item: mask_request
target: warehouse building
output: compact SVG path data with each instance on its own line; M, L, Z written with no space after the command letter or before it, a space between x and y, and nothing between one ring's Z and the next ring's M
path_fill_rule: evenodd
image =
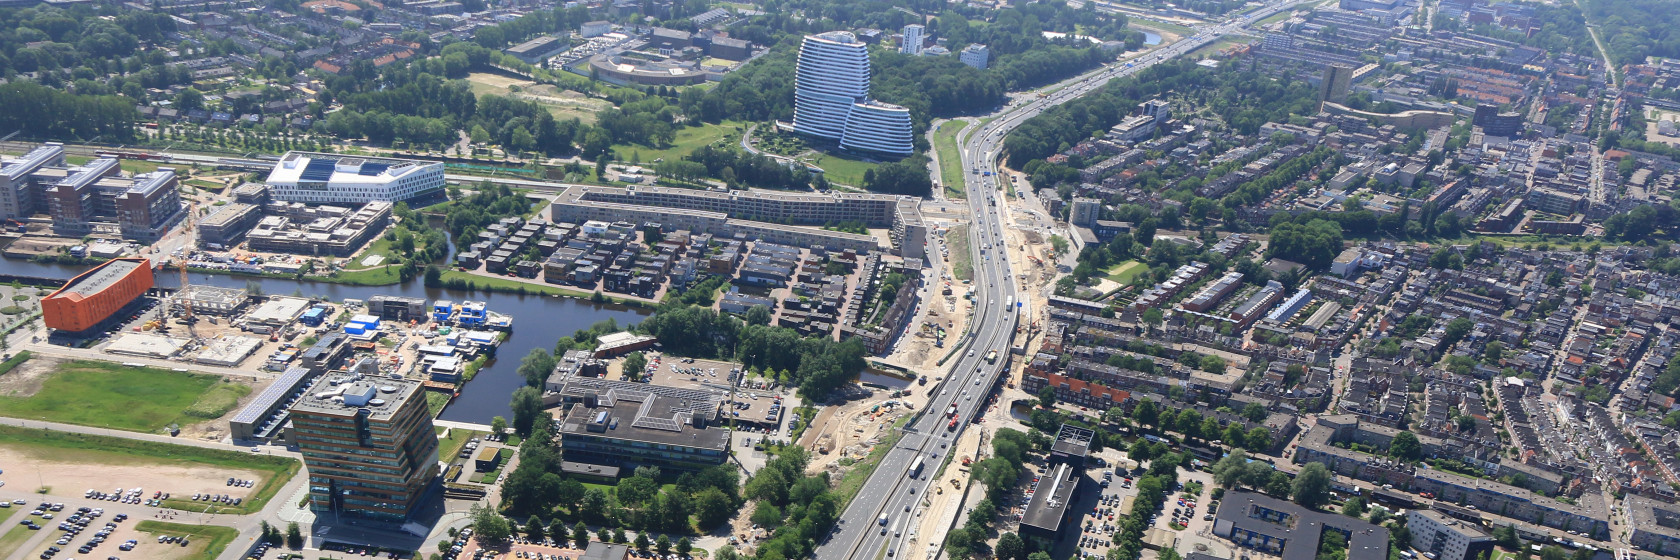
M44 323L48 327L59 331L77 333L88 331L114 316L154 286L154 275L149 260L142 258L122 258L108 261L71 279L61 288L41 300Z

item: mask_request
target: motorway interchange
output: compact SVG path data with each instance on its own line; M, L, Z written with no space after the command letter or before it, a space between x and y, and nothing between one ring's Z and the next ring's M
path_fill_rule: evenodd
M969 135L960 149L973 219L970 246L975 253L975 316L958 357L922 415L904 428L905 434L887 454L841 516L837 530L817 549L817 558L857 558L902 557L922 514L918 507L950 449L996 388L1008 358L992 363L985 358L991 350L1004 355L1010 350L1018 321L1015 302L1021 299L1021 288L1014 283L1004 247L1003 192L995 172L1002 138L1019 124L1053 106L1083 95L1118 77L1128 76L1152 65L1188 53L1294 4L1286 1L1272 3L1229 22L1214 26L1141 58L1105 67L1051 86L1047 96L1004 108L981 129ZM937 543L935 538L919 538L920 543ZM955 405L954 418L945 414Z

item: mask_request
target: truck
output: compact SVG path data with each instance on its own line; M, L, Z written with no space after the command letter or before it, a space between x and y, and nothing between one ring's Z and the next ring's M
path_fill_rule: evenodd
M946 416L949 418L953 418L957 415L958 411L958 405L952 404L947 411Z
M986 362L996 364L997 354L996 350L990 350L986 356Z
M1006 312L1013 311L1014 307L1014 296L1008 296L1006 299L1005 310Z
M908 472L909 478L916 479L920 474L924 466L924 457L918 456L912 464Z
M947 429L953 432L957 428L958 422L957 418L952 418L948 424Z

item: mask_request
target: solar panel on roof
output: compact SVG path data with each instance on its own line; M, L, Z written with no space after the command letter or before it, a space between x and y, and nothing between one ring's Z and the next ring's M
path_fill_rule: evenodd
M251 423L256 421L268 412L272 405L290 394L296 387L301 378L309 374L309 369L293 367L289 368L262 393L236 415L232 422L239 423Z
M321 159L311 159L300 175L300 180L305 181L325 181L329 180L335 169L335 162Z
M375 176L385 171L389 166L390 164L382 163L366 162L360 168L357 174L364 176Z

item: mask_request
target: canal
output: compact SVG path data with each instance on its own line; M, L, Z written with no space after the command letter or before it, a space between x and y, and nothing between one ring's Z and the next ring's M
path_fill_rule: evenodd
M637 323L652 312L645 310L593 304L585 300L547 296L465 291L426 288L418 278L399 285L370 287L268 278L257 278L216 274L190 273L190 281L195 284L242 288L254 283L267 295L319 296L338 303L347 298L365 300L374 295L389 295L457 301L485 300L491 310L512 316L514 328L507 341L498 348L497 359L489 364L464 386L460 396L442 412L439 419L488 424L495 415L512 419L509 403L512 393L525 382L516 372L520 359L536 347L551 350L558 339L600 321L612 319L623 325ZM0 259L0 273L66 279L83 271L88 267L37 263L16 259ZM156 283L163 287L178 287L178 275L172 272L157 275Z

